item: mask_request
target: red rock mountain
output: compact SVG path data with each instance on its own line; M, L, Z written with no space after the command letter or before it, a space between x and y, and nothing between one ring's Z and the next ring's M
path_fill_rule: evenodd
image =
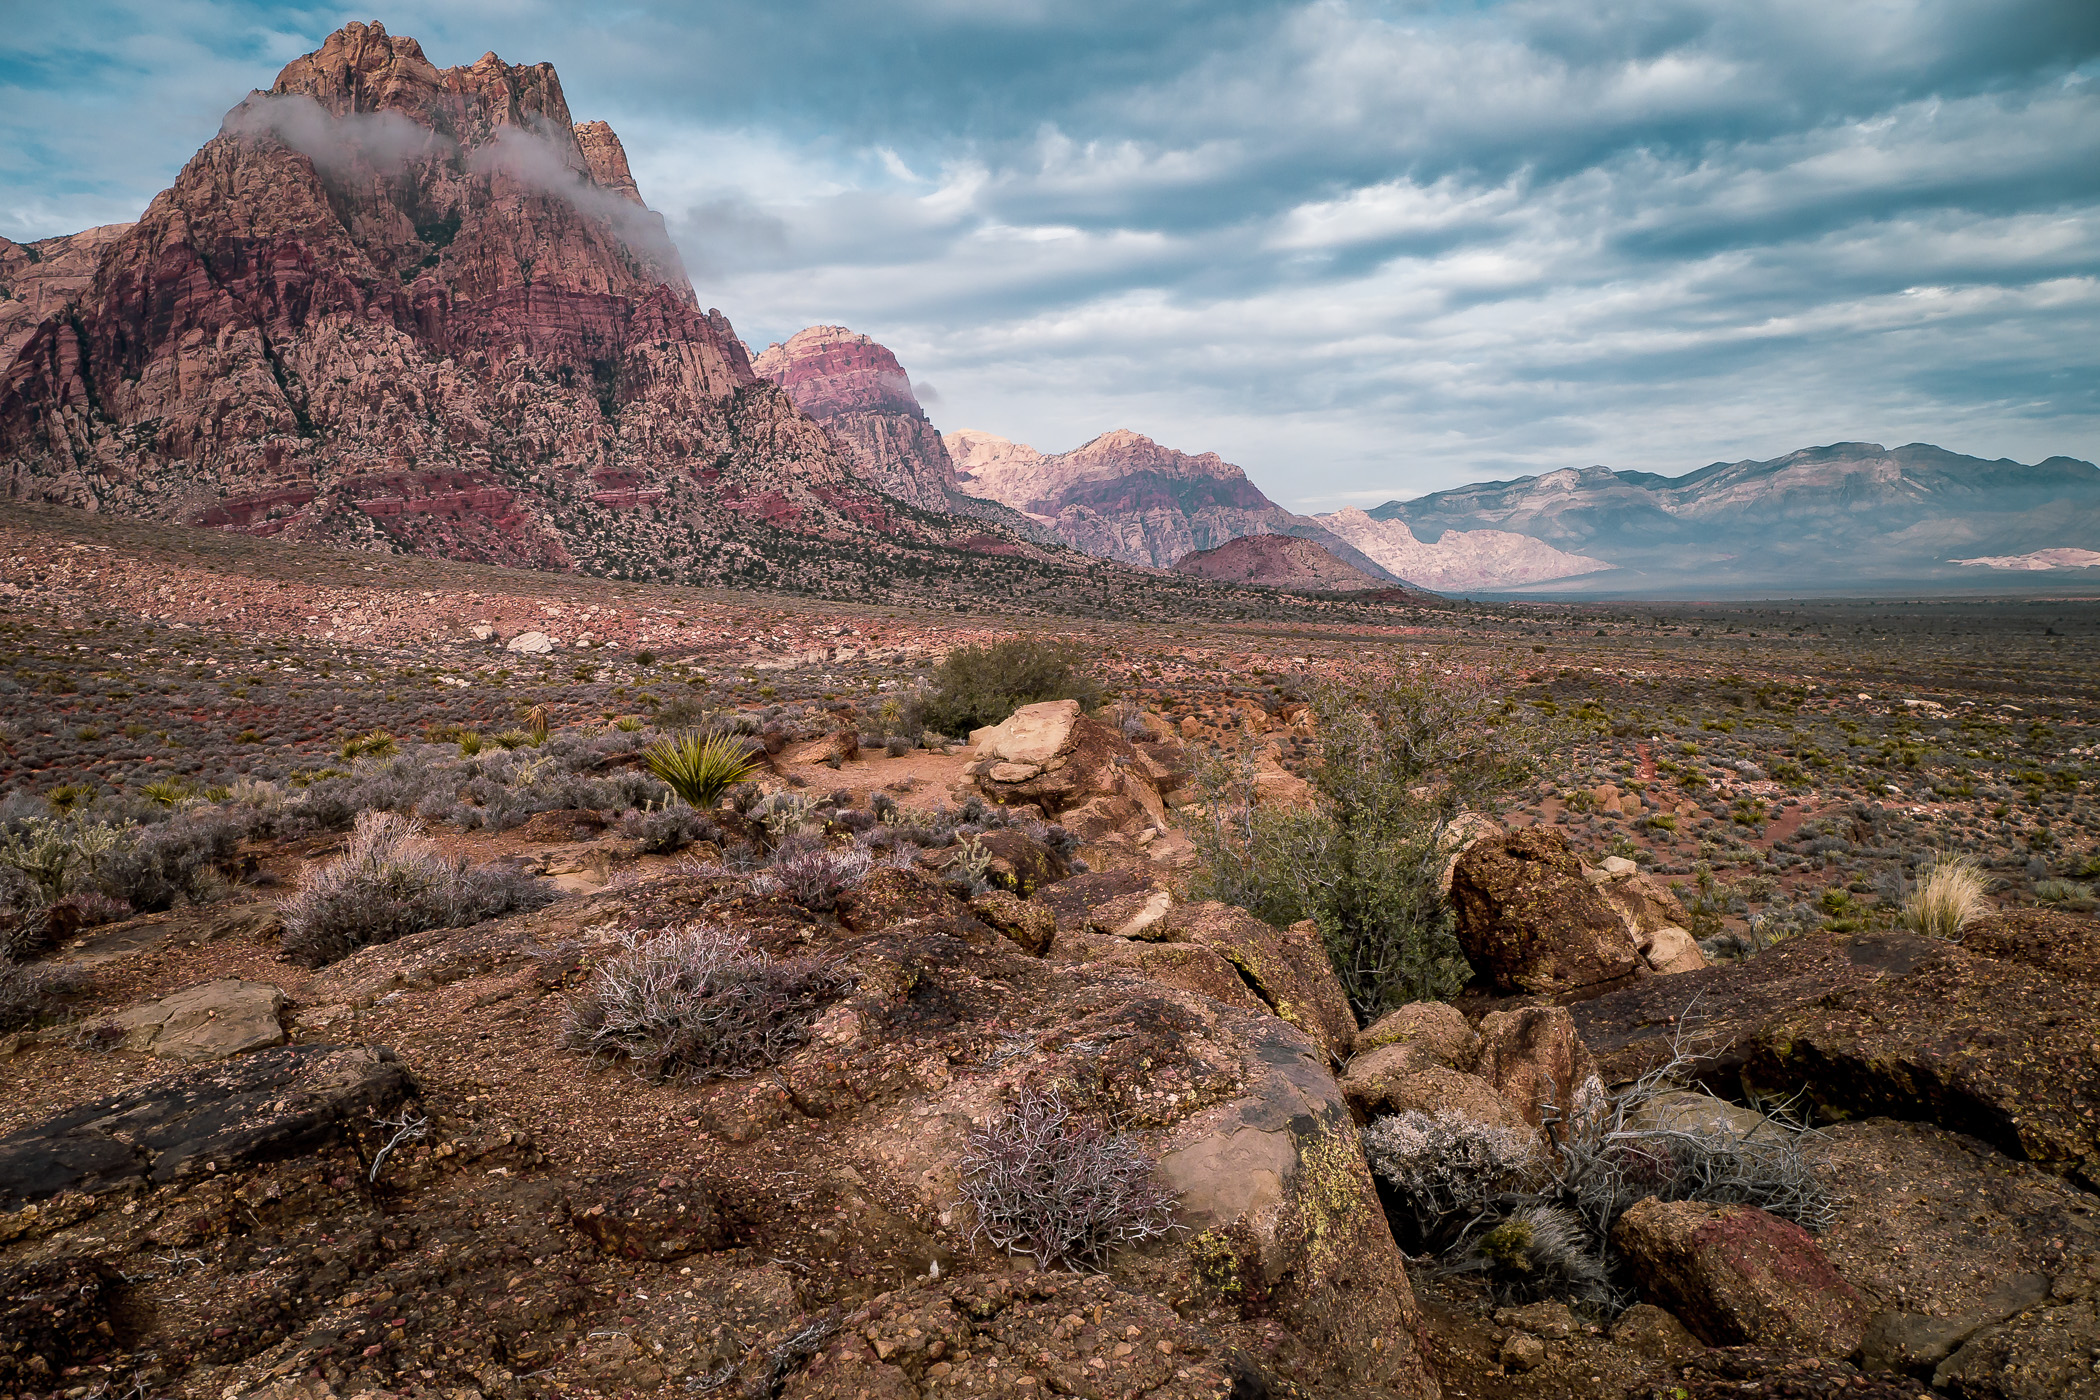
M1265 534L1240 537L1212 549L1192 553L1173 564L1173 571L1225 583L1244 584L1301 592L1353 592L1394 588L1388 580L1373 576L1343 561L1314 541L1287 535Z
M957 554L1049 561L1034 545L980 523L918 512L869 487L831 436L754 371L726 318L699 305L659 216L643 205L618 138L603 122L574 123L553 67L484 57L470 66L437 69L413 39L350 23L242 103L136 224L0 249L0 474L7 495L127 514L501 562L650 577L848 588L898 572L918 576Z
M1048 525L1062 540L1088 553L1133 564L1167 568L1186 556L1248 535L1275 534L1306 537L1359 570L1392 583L1380 566L1318 524L1274 504L1247 478L1243 470L1212 453L1186 455L1129 430L1110 431L1071 451L1051 456L981 431L963 430L945 437L964 491L1002 502Z
M1056 537L1009 508L960 490L948 449L918 401L907 373L889 348L841 326L811 326L761 352L752 363L757 374L781 387L797 407L828 429L845 450L860 476L883 492L924 509L995 520L1049 543Z

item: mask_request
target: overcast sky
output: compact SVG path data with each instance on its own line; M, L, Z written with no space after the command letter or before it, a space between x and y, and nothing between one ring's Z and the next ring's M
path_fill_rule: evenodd
M816 321L846 324L894 348L941 428L979 428L1059 451L1115 426L1237 462L1284 505L1317 510L1592 462L1668 473L1839 440L1924 441L1988 457L2100 456L2100 3L2088 0L1537 0L1526 3L1198 3L1194 0L755 0L700 4L495 0L346 8L203 0L0 0L0 233L22 240L135 217L243 95L348 18L418 37L436 63L554 61L577 119L608 119L623 138L645 198L669 218L704 303L724 310L755 349Z

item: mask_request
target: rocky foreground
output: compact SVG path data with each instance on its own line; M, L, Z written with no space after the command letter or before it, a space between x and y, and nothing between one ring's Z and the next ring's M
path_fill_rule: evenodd
M1952 943L1907 934L1801 935L1741 963L1707 966L1673 894L1625 860L1587 867L1554 830L1465 824L1447 874L1478 983L1458 1007L1419 1003L1360 1028L1309 924L1286 930L1175 894L1177 743L1162 726L1133 736L1067 702L1027 708L956 756L949 790L889 796L883 760L822 739L769 754L766 804L718 810L694 860L657 856L602 813L549 812L479 853L557 875L546 907L322 958L294 952L287 907L252 880L294 881L342 847L331 834L254 846L251 884L231 901L84 930L36 965L81 984L58 1018L0 1041L8 1105L0 1119L0 1388L17 1395L449 1396L528 1394L1434 1396L2100 1395L2100 1129L2094 1125L2100 920L2032 913L1986 918ZM1646 1113L1612 1240L1624 1295L1564 1298L1414 1258L1421 1180L1395 1168L1409 1132L1444 1131L1537 1161L1574 1154L1579 1116L1616 1102ZM760 1072L673 1077L577 1040L607 977L638 945L679 932L762 957L810 990L800 1038ZM1002 1248L978 1180L989 1128L1045 1093L1072 1109L1075 1141L1108 1124L1142 1150L1171 1225L1059 1268L1055 1251ZM1759 1111L1786 1100L1815 1113L1799 1212L1678 1193L1655 1134L1792 1135ZM936 796L1004 815L950 828L952 846L870 862L867 833L932 823ZM1639 1085L1684 1050L1688 1031L1703 1048L1662 1095ZM838 789L801 806L791 778ZM981 853L981 894L953 869Z

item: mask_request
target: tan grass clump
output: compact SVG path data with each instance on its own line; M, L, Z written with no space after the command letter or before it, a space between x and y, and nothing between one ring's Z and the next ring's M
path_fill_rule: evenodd
M1949 939L1957 937L1968 923L1992 911L1987 895L1989 880L1975 858L1965 855L1937 857L1919 881L1903 910L1904 926L1933 937Z

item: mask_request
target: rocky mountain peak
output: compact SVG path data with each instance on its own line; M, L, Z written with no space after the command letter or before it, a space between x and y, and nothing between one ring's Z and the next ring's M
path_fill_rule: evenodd
M820 420L848 413L871 411L901 414L922 420L926 417L911 387L909 377L888 347L840 325L817 325L798 332L785 342L772 344L753 361L754 372L782 386L801 409Z

